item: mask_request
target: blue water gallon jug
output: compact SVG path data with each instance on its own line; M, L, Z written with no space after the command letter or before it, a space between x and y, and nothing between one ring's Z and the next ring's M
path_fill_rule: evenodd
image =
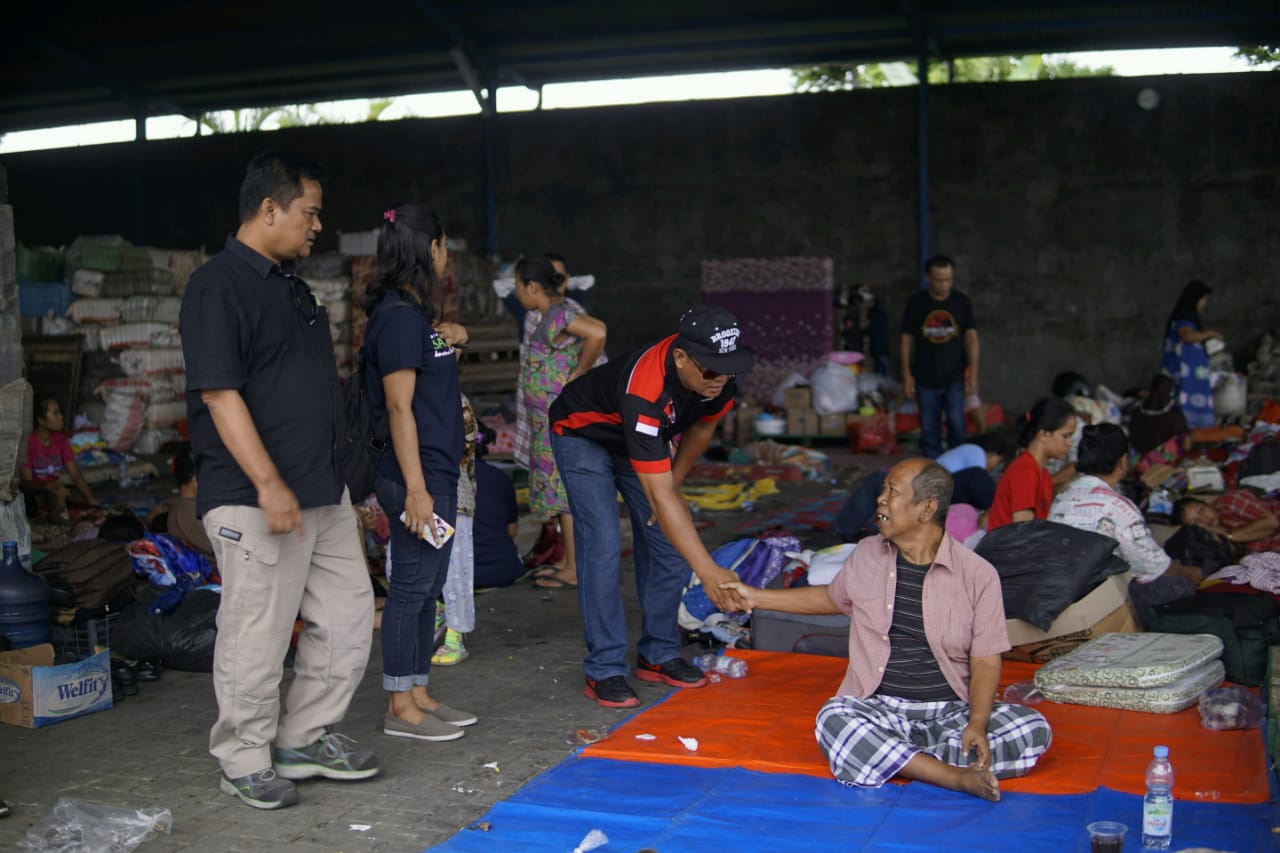
M3 558L0 562L0 636L6 637L15 649L50 642L49 594L48 582L42 577L34 574L23 566L18 555L18 545L16 541L4 541L3 546Z

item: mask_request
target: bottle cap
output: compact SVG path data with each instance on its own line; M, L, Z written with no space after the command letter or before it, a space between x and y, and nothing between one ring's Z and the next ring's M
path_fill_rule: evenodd
M1154 753L1155 757L1165 759L1163 758L1168 758L1169 752L1169 748L1164 745L1157 745L1154 749Z

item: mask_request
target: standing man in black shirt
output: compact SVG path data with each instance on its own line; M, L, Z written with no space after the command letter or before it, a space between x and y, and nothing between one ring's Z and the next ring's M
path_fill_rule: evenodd
M925 262L926 289L917 292L908 299L902 320L901 349L904 391L907 397L917 401L921 425L922 454L929 459L937 458L942 452L942 421L945 412L948 447L956 447L966 441L964 398L977 393L979 358L979 339L972 307L967 295L953 289L955 265L951 258L939 253Z
M379 771L375 756L330 728L342 719L367 663L372 641L373 596L352 508L336 462L342 400L326 310L292 269L296 258L308 255L320 228L322 193L319 168L295 155L267 151L251 160L239 193L240 226L222 251L193 274L184 295L179 322L187 371L188 419L200 486L196 507L214 548L223 581L212 679L220 713L210 735L210 750L222 766L221 789L258 809L282 808L299 801L293 780L318 776L344 780L368 778ZM278 700L284 661L298 613L304 621L283 715Z

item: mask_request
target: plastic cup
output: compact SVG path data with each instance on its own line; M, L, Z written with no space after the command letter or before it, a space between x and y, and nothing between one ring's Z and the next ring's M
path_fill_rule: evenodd
M1112 821L1099 821L1088 824L1087 828L1091 836L1091 853L1120 853L1127 828L1124 824Z

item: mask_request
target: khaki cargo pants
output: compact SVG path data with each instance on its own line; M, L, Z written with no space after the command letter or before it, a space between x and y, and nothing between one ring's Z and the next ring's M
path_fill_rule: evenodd
M328 726L340 723L364 672L372 643L373 595L354 514L346 492L339 505L302 510L303 534L270 535L263 512L255 506L221 506L205 514L203 522L214 548L222 581L222 600L218 611L213 680L219 713L210 735L210 750L231 779L271 767L271 747L301 747L317 740ZM294 673L281 713L281 677L295 621L300 613L304 626L298 639Z

